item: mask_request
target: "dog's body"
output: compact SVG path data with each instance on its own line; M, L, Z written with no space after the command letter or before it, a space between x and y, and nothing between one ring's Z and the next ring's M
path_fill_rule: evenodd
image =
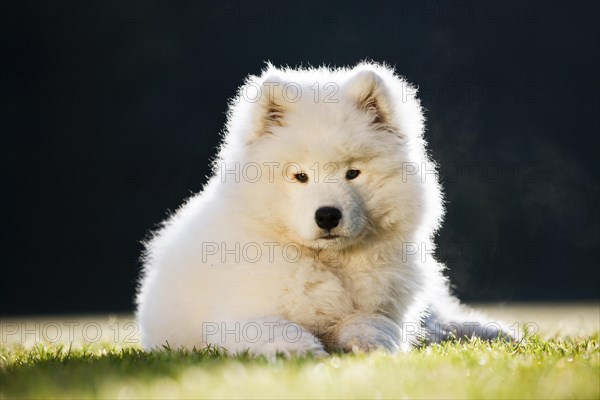
M144 272L138 296L138 316L144 348L166 345L191 348L218 345L233 353L249 349L252 354L286 354L323 353L330 350L409 349L420 336L436 342L452 334L493 338L502 332L498 324L484 325L484 319L462 309L448 291L441 265L432 257L433 237L443 217L443 201L433 162L428 157L423 139L423 114L414 89L385 66L365 62L353 69L278 70L271 66L259 77L250 76L231 105L225 138L215 165L215 174L201 193L189 199L148 243Z

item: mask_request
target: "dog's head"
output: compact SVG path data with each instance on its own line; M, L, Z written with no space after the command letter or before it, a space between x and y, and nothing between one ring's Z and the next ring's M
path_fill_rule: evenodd
M423 118L420 105L415 96L416 90L387 67L371 63L364 63L352 69L332 69L280 70L271 66L259 77L250 77L231 106L225 141L221 151L220 163L238 163L248 205L256 217L279 229L287 238L314 249L332 245L343 247L374 238L400 237L405 240L420 229L429 235L436 229L442 211L440 194L433 165L427 157L423 140Z

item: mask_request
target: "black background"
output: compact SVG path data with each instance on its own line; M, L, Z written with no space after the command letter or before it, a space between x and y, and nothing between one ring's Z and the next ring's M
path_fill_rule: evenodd
M225 119L226 103L247 74L259 72L267 59L278 65L351 65L365 58L388 62L419 87L428 120L427 137L433 157L439 162L448 202L446 222L439 236L438 256L447 262L458 293L463 300L494 301L543 300L598 300L599 204L598 166L599 134L600 9L598 2L449 2L248 2L144 1L104 2L70 1L2 3L2 123L3 193L1 314L132 311L141 239L189 194L201 189Z

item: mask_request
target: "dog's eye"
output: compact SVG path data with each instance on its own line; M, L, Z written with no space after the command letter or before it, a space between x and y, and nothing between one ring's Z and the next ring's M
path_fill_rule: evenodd
M346 176L345 176L347 180L352 180L359 176L359 175L361 171L359 170L349 170L346 172Z
M298 182L303 183L307 182L308 180L308 175L305 173L297 173L299 174L295 174L294 176Z

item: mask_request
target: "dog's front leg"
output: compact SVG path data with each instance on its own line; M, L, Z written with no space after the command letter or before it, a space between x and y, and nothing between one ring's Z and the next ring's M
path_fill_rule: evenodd
M324 336L324 341L328 349L335 350L341 350L347 352L367 352L380 349L394 353L401 350L406 350L409 346L403 344L403 337L401 327L389 318L378 314L356 314L343 320L334 326L330 328Z

